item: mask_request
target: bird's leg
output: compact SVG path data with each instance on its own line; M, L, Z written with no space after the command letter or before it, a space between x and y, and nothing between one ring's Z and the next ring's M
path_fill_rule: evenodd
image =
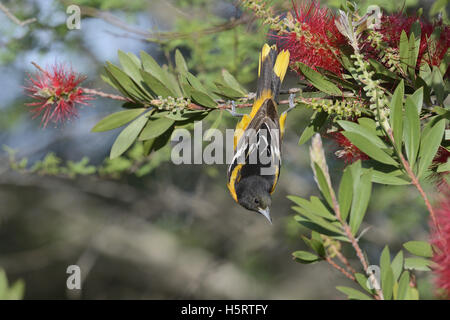
M296 107L296 105L294 101L295 95L295 93L291 93L289 97L289 107L285 112L287 113Z
M230 113L232 116L237 117L241 117L245 114L243 114L236 112L236 105L234 100L232 101L231 102L231 106L232 106L231 110L227 109Z

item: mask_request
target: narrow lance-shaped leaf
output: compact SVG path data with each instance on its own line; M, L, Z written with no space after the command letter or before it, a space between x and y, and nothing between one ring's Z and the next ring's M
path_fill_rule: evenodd
M148 99L152 99L153 98L151 94L147 91L143 84L143 80L142 76L140 72L140 64L136 65L136 64L133 58L132 58L127 54L120 50L119 49L118 54L119 60L124 72L131 78L141 91Z
M344 132L351 132L356 133L362 136L368 140L374 145L381 149L386 148L386 146L380 138L376 135L375 131L373 131L363 126L357 124L353 122L342 120L337 120L338 124L346 131Z
M172 91L163 83L151 74L143 70L140 70L140 71L145 82L148 86L155 94L156 96L160 96L164 98L166 98L174 95Z
M404 268L407 269L411 269L421 271L429 271L430 269L431 262L429 259L418 257L409 257L411 258L406 258L404 262Z
M119 127L124 125L134 119L148 109L144 108L139 108L135 109L131 109L117 112L109 115L99 121L91 130L91 132L99 132L111 130Z
M113 159L123 154L135 141L144 126L148 120L148 117L142 116L130 123L119 135L115 141L111 149L110 155L110 159Z
M397 300L406 300L408 291L410 279L409 273L408 271L404 271L401 276L399 282L397 294Z
M175 53L175 59L177 71L181 74L186 74L184 73L188 72L188 68L184 58L183 57L180 51L177 49Z
M332 208L333 204L329 187L325 176L322 170L318 164L314 162L315 173L316 179L319 187L325 199Z
M396 255L392 261L391 266L393 273L394 278L394 282L397 281L403 269L403 265L404 261L403 252L400 250L397 255Z
M433 253L432 247L429 243L422 241L409 241L403 244L404 248L414 255L424 257L432 257Z
M405 108L404 137L406 153L410 165L413 169L415 164L420 141L420 124L419 115L417 107L412 99L409 96L406 100Z
M295 260L298 262L306 264L312 263L317 261L321 259L315 254L307 251L297 251L292 254Z
M390 116L390 124L393 129L393 135L395 142L396 149L401 153L403 126L403 105L404 87L404 83L403 78L395 90L391 100L390 109L391 109Z
M106 70L125 91L127 95L131 96L133 99L140 100L144 101L148 99L148 98L126 73L116 66L108 62L107 64Z
M350 227L353 234L356 234L363 220L365 213L367 209L371 194L372 182L371 174L371 170L363 174L362 173L358 186L357 184L354 192L352 205L350 213Z
M173 125L175 121L174 120L163 117L164 118L159 118L155 120L149 119L149 120L146 125L143 129L139 136L139 140L142 141L152 139L157 137L161 135L165 132Z
M445 128L445 119L441 119L424 135L422 137L420 144L419 161L419 165L418 176L421 177L425 172L431 164L433 159L436 154L444 134Z
M334 84L318 72L312 69L308 66L298 61L297 64L302 73L309 81L312 85L321 91L331 95L339 96L342 95L342 91Z
M359 300L372 300L372 298L361 292L355 289L348 287L343 286L339 286L335 288L347 295L348 299Z
M399 49L400 61L400 66L402 70L406 73L408 65L409 59L409 44L408 37L405 31L403 30L400 37Z
M341 179L338 198L339 202L339 206L342 220L346 221L351 206L353 193L353 184L351 172L349 168L346 168Z
M390 255L389 248L386 246L383 250L380 258L381 278L381 286L383 294L385 300L389 300L392 298L394 282L394 277L391 265Z
M242 88L242 87L236 79L225 69L222 70L222 75L226 84L227 84L233 89L239 92L242 96L246 94L246 90Z
M369 156L369 157L382 163L388 164L392 165L397 166L398 164L394 159L385 152L375 145L369 140L363 136L359 134L352 132L343 132L343 135L351 141L356 147Z

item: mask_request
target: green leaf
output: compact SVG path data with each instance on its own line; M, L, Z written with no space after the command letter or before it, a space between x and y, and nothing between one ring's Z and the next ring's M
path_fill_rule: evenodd
M320 190L325 199L332 208L333 204L329 187L327 181L323 172L319 165L316 163L314 163L315 171L316 175L316 179Z
M383 249L380 259L381 277L381 286L383 294L385 300L389 300L392 298L394 282L394 276L393 271L391 267L390 254L388 246Z
M403 29L400 38L399 48L400 64L401 69L406 73L408 65L409 57L409 44L408 37L405 31Z
M444 81L441 73L438 67L434 65L432 70L431 77L431 86L433 89L436 95L437 100L439 104L443 104L445 97L446 97L444 85Z
M149 73L160 81L163 82L163 74L162 69L159 65L154 59L154 58L144 51L140 51L140 54L144 71L148 72Z
M411 78L414 78L415 73L415 69L419 52L420 42L420 34L418 38L417 39L414 33L411 33L409 40L409 50L408 69L409 73L411 76Z
M392 185L406 185L411 183L411 182L395 176L393 173L385 173L377 170L373 170L372 173L372 182L381 184Z
M144 108L139 108L135 109L131 109L117 112L109 115L104 118L97 123L91 130L91 132L101 132L111 130L122 126L134 119L148 109Z
M315 239L308 239L307 237L303 236L302 237L302 238L307 245L313 250L317 253L318 256L323 257L324 257L326 253L325 250L324 246L322 242Z
M292 209L316 224L327 230L331 231L337 234L342 234L339 223L335 222L335 223L330 222L319 216L301 207L294 206Z
M229 99L235 99L239 98L243 96L242 93L239 92L224 84L219 82L215 82L215 83L217 90L213 91L221 96Z
M234 90L240 93L240 96L244 96L246 95L246 91L232 75L225 69L222 70L222 75L225 82L229 86Z
M147 92L146 88L143 85L143 80L142 76L140 72L140 64L136 65L135 59L139 59L133 55L131 54L129 55L120 50L119 49L118 54L119 60L124 72L130 77L141 90L141 92L145 95L150 99L153 98L151 94Z
M430 166L437 152L443 136L445 129L445 119L441 119L429 130L423 135L420 142L419 163L418 177L421 177Z
M359 149L373 159L383 163L392 165L396 166L398 165L396 161L386 153L383 151L369 140L361 135L353 132L343 132L343 135L347 138Z
M393 279L395 283L398 279L403 269L403 261L404 263L403 251L402 253L401 249L392 261L391 266L393 273Z
M428 258L433 256L433 251L431 246L429 243L422 241L410 241L403 244L403 247L411 253L417 256L424 257Z
M423 87L421 87L418 89L411 95L409 97L413 103L416 107L418 113L419 115L422 109L424 92Z
M139 101L139 100L144 101L148 100L148 97L126 73L116 66L108 62L107 61L107 66L105 69L106 71L117 83L125 92L129 96L133 99Z
M406 152L410 166L413 168L416 161L417 153L419 148L420 138L420 125L419 114L416 106L410 96L406 100L405 109L404 136L405 146Z
M305 264L316 262L321 259L315 254L307 251L296 251L292 254L295 260L296 261Z
M383 133L378 127L376 121L370 118L364 117L360 117L362 118L358 118L357 122L358 120L359 125L369 130L374 134L380 136L384 135L383 134Z
M431 261L427 259L418 257L414 257L410 258L406 258L404 262L404 268L407 269L412 269L420 271L430 271L429 265L430 266L431 265Z
M175 61L177 70L180 74L184 74L188 72L188 68L186 63L180 51L177 49L175 53Z
M361 175L359 182L354 190L354 194L350 214L350 220L349 222L352 233L356 234L362 222L368 206L369 201L371 196L372 182L372 170L368 170L368 171Z
M111 149L110 155L110 159L116 158L123 154L134 142L138 136L144 126L148 122L148 118L144 116L141 116L129 124L119 135L115 141Z
M393 134L395 142L396 149L401 152L403 128L403 106L404 86L403 78L395 90L391 100L390 109L391 110L390 115L390 123L393 130Z
M141 70L142 77L145 82L152 91L154 92L156 96L160 96L164 98L166 98L175 94L163 83L151 74L143 70Z
M301 145L308 141L314 134L315 133L320 131L320 130L323 126L328 118L328 113L323 111L319 112L316 111L312 116L310 122L307 127L306 127L302 133L298 144Z
M150 119L139 135L139 140L142 141L152 139L157 137L161 135L169 129L175 122L174 120L163 117L164 118L159 118L155 120Z
M358 134L362 136L368 140L374 145L381 149L383 149L387 148L387 147L381 139L376 135L376 131L368 129L369 128L364 127L353 122L342 120L337 120L338 124L346 131L344 132L352 132Z
M409 273L408 271L404 271L401 276L399 282L397 293L397 300L405 300L407 296L409 286L410 278Z
M373 290L368 288L367 285L367 281L368 279L364 274L360 273L355 273L354 275L356 280L361 287L366 291L371 294L373 294Z
M346 221L351 206L353 194L353 184L351 170L346 167L342 176L339 188L339 192L338 199L341 216L342 220Z
M208 95L205 93L201 91L195 90L197 89L192 89L190 94L192 99L199 104L205 107L211 108L215 108L217 107L217 103Z
M312 214L315 214L320 216L329 220L335 221L336 217L332 214L320 200L319 198L315 197L311 197L311 201L295 196L287 196L287 198L308 211Z
M171 91L175 93L175 97L183 97L182 90L181 92L180 86L174 74L167 72L169 71L164 70L167 80L166 82L170 87Z
M336 289L347 295L348 299L359 300L373 300L372 298L361 292L355 289L348 287L343 286L340 286L336 287Z
M342 91L334 84L318 72L312 69L308 66L300 62L296 62L297 65L304 76L308 79L311 84L319 90L326 93L330 95L338 96L342 96Z
M348 238L345 237L341 231L337 232L331 231L323 227L318 224L313 222L309 219L303 217L299 215L297 215L293 217L297 222L306 228L310 230L318 232L318 233L326 235L338 240L346 242L349 242Z

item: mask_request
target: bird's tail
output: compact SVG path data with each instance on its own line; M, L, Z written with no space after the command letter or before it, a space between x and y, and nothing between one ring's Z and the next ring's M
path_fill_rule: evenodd
M277 50L276 45L270 46L268 44L264 44L259 59L258 77L257 88L257 99L264 95L270 95L276 102L280 88L280 87L286 73L289 62L289 51L285 50L281 51L277 56Z

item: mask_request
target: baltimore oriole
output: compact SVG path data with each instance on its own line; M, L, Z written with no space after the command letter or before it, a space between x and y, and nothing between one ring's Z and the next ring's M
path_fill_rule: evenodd
M234 135L234 157L228 169L228 188L234 200L245 208L262 214L271 222L270 212L269 208L271 204L271 195L274 191L279 177L281 161L280 147L285 128L285 123L287 112L295 107L293 93L290 97L290 107L278 117L277 106L277 100L281 84L286 73L289 62L289 51L282 51L277 55L276 45L270 46L265 43L260 54L256 97L251 110L250 114L236 114L234 102L231 114L243 117L237 125Z

